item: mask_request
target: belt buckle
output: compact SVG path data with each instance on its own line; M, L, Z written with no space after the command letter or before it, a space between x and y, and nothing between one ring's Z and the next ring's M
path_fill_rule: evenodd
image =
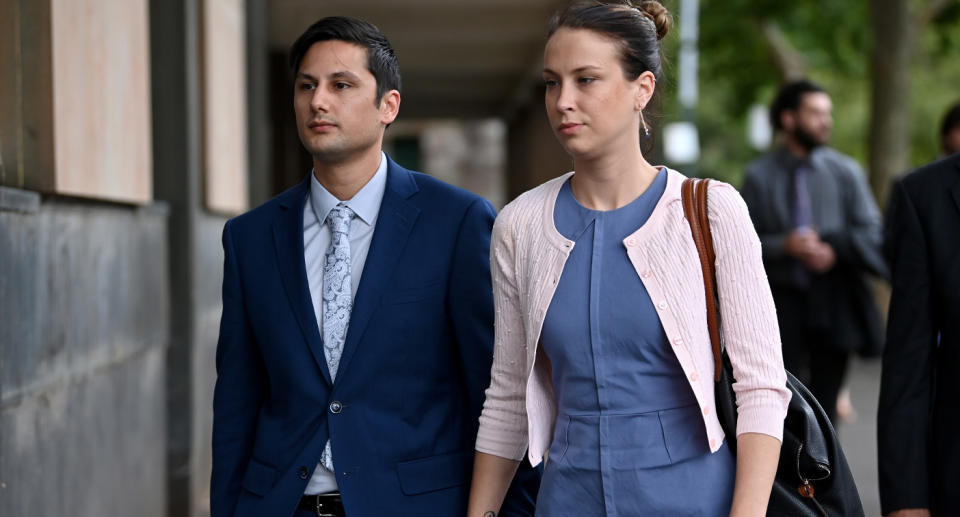
M324 510L321 497L324 494L317 494L315 497L315 511L316 517L339 517L335 514L331 513L322 513Z

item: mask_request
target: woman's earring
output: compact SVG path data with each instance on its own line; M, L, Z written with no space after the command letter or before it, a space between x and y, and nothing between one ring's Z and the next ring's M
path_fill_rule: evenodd
M644 138L650 138L651 134L650 130L644 119L643 114L641 109L640 115L641 117L641 121L643 128L644 134Z

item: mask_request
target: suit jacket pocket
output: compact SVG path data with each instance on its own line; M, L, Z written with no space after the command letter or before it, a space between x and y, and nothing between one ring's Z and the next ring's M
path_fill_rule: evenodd
M264 496L273 486L276 476L276 469L255 459L251 459L247 467L241 486L248 491L257 495Z
M384 292L382 304L387 305L410 303L437 296L441 296L444 292L445 288L445 283L441 280L437 280L414 287L408 287Z
M471 449L470 451L450 453L397 463L396 467L402 491L405 495L415 495L465 484L469 481L474 453Z

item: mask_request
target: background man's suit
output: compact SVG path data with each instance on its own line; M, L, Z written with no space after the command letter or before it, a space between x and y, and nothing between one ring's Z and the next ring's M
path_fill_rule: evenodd
M883 513L906 508L930 508L934 515L960 516L960 343L960 153L922 168L898 181L892 192L888 208L885 249L892 273L892 290L886 347L884 354L878 421L880 492Z
M786 368L808 386L832 419L835 415L836 401L845 374L849 353L855 351L867 356L878 355L882 344L882 321L875 302L867 273L885 277L887 273L882 253L882 218L870 192L865 174L853 159L825 145L812 150L806 160L799 159L785 147L779 147L757 159L748 166L742 192L762 244L763 258L777 309ZM815 274L784 251L784 243L789 233L797 228L794 215L797 203L796 176L802 168L804 172L812 226L823 240L831 246L836 256L836 264L826 272Z
M225 262L221 331L217 354L218 377L214 400L214 465L211 494L213 516L291 515L330 437L337 481L349 517L401 515L463 515L466 507L477 426L492 361L493 333L492 296L488 256L494 212L487 200L388 162L386 189L354 303L335 384L331 380L308 286L304 263L303 214L310 178L261 206L226 223L223 235ZM503 516L522 507L532 515L532 500L538 481L535 471L520 469L528 486L513 485Z

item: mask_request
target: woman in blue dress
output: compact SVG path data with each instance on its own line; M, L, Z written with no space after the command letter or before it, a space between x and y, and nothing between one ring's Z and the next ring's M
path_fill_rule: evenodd
M494 364L480 427L468 517L494 517L524 448L534 465L547 456L537 507L538 516L764 516L778 460L783 419L788 401L773 303L763 272L757 238L739 195L726 184L711 190L712 224L718 249L718 276L728 349L737 382L739 421L736 458L729 450L713 410L712 368L699 263L679 202L680 173L651 165L643 157L639 139L650 132L643 115L661 72L659 41L669 29L669 15L659 2L646 1L638 5L590 3L573 5L552 18L544 58L545 105L556 135L574 161L575 171L542 185L505 207L495 224L491 255L498 328Z

